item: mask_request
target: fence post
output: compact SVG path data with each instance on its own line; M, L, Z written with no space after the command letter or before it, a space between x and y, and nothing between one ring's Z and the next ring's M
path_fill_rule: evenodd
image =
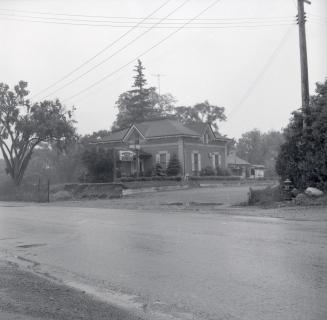
M50 180L48 177L47 184L47 201L49 204L50 200Z
M39 176L38 180L37 193L37 201L40 202L41 202L41 181Z

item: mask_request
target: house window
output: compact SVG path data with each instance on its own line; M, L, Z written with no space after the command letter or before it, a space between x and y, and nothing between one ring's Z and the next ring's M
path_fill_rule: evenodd
M218 153L214 153L213 156L213 166L215 169L219 168L219 167L221 163L220 155Z
M166 153L162 153L161 155L160 153L160 158L159 162L163 169L166 169L167 159L167 155Z
M139 145L140 139L139 135L136 133L135 132L134 143L135 145Z
M204 144L208 144L209 142L209 135L206 133L205 132L204 139Z
M167 169L168 164L169 162L170 156L169 152L165 151L161 151L157 153L156 158L156 162L160 164L163 169Z
M201 169L201 156L199 152L193 152L192 155L192 171L196 174L198 174Z

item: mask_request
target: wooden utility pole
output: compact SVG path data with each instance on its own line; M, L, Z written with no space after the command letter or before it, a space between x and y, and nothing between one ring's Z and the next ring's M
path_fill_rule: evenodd
M303 128L307 127L306 126L306 117L308 112L309 106L309 92L308 69L307 52L306 39L305 26L306 18L304 8L304 2L311 5L311 2L307 0L298 0L298 14L299 36L300 53L301 73L301 85L302 101L303 123Z

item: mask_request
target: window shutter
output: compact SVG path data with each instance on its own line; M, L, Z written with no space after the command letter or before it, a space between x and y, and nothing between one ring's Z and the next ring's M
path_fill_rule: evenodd
M198 153L198 161L199 171L201 171L201 155L202 154Z
M194 153L191 154L192 167L192 171L196 170L195 169L194 160Z
M211 154L212 158L212 167L215 168L216 168L215 161L215 154L213 153Z
M167 168L170 160L170 153L168 152L166 152L166 166Z
M220 167L221 165L221 156L222 155L218 154L218 163Z
M160 161L160 155L158 152L156 155L156 163L159 163Z

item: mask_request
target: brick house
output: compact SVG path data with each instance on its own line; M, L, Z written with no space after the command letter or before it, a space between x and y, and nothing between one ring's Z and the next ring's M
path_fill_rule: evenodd
M221 136L213 131L210 125L206 123L183 124L174 119L169 119L152 120L134 124L125 129L112 132L109 136L94 142L97 146L115 150L115 165L116 171L120 172L121 176L142 175L150 175L154 168L156 163L160 163L163 169L167 168L169 161L173 154L177 156L181 164L183 176L188 175L198 175L202 168L209 166L215 169L219 167L223 168L227 168L227 144L230 139Z

